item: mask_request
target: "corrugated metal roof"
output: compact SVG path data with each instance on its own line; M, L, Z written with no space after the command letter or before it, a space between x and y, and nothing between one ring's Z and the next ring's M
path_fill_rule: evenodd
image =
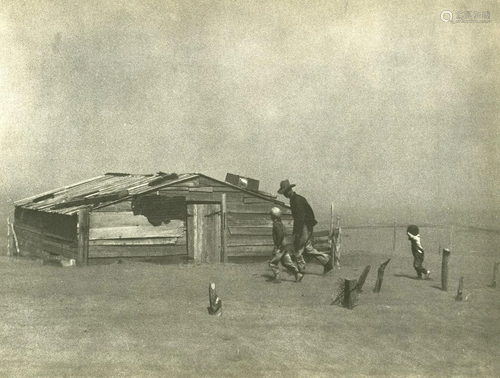
M110 173L77 183L50 191L15 202L15 206L19 206L28 209L71 215L88 206L101 207L123 200L132 196L154 191L160 188L201 176L223 183L230 187L236 188L244 192L266 199L273 202L283 204L276 197L263 192L252 192L226 182L214 179L208 176L196 173L174 174L166 174L161 172L154 175Z

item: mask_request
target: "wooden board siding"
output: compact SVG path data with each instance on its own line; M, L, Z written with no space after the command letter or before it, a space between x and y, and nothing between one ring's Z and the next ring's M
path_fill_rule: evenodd
M177 245L170 246L156 245L143 245L137 246L92 246L89 250L89 259L100 258L121 258L140 257L144 258L151 257L158 257L178 255L183 255L187 257L186 247Z
M89 240L108 239L154 238L171 237L177 238L184 236L184 228L179 227L171 228L170 224L166 225L162 224L162 225L155 227L151 225L149 226L120 226L96 228L91 228L89 234ZM180 221L172 221L175 222L184 222Z
M137 258L142 259L152 257L159 257L183 255L187 258L186 242L185 221L172 219L168 224L162 224L156 227L149 223L146 217L141 215L134 215L131 211L121 212L96 212L91 214L90 219L89 244L89 264L93 264L98 260L104 262L111 258Z
M226 202L233 202L242 203L243 199L243 192L235 192L229 191L227 192L215 190L215 188L193 188L190 190L179 190L176 188L165 188L158 191L159 194L165 196L185 196L186 201L195 202L199 201L202 202L222 202L222 194L226 192Z
M291 235L293 224L293 220L290 209L277 205L270 201L262 201L258 199L254 201L246 197L246 203L227 203L227 255L229 259L236 257L248 257L252 256L259 257L271 255L273 248L272 227L273 223L270 217L269 213L272 207L276 206L281 208L283 212L282 219L287 231L288 236L286 242L291 243Z
M171 185L168 186L170 187L197 187L201 186L200 183L200 179L201 178L197 177L190 180L184 181Z
M129 211L127 212L122 212L92 213L90 220L90 227L93 228L120 227L128 227L132 226L141 227L139 226L148 227L152 227L148 220L145 216L141 215L135 215ZM170 228L177 228L182 227L182 221L173 220L167 225ZM175 225L171 226L172 222Z
M51 237L43 234L28 226L17 224L14 227L16 232L20 249L20 254L23 256L33 256L41 258L45 258L48 254L53 255L60 255L67 258L76 259L77 257L78 245L78 241L68 241Z
M317 250L326 251L330 252L331 248L329 240L329 231L327 230L315 230L313 234L313 244L314 246Z
M41 211L26 209L19 207L15 207L15 224L28 228L36 232L58 239L69 241L77 240L77 220L76 216L53 213L49 213Z
M78 242L77 243L76 217L68 215L64 215L44 212L16 207L15 214L14 228L18 239L21 255L26 256L33 256L43 258L49 255L60 255L69 258L76 258Z
M125 201L117 203L104 207L95 210L91 213L95 214L99 212L129 212L133 209L131 205L132 201L130 200L125 200Z
M247 213L267 215L269 216L270 211L272 207L278 207L282 210L282 214L286 215L287 214L291 214L291 210L281 205L268 201L261 203L247 203L249 204L241 203L235 203L228 207L228 212L233 213Z
M248 214L250 213L239 214L229 213L227 217L228 221L228 227L233 227L237 226L242 227L265 227L272 228L273 223L271 219L266 217L266 215L258 214ZM293 219L285 217L283 217L282 222L288 231L289 228L291 233L291 228L293 224Z

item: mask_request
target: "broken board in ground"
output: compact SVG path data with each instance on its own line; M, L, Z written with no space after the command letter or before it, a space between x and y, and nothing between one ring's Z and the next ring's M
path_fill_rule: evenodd
M218 296L216 290L216 286L214 281L212 280L209 284L209 307L207 308L210 315L221 316L222 312L222 302Z

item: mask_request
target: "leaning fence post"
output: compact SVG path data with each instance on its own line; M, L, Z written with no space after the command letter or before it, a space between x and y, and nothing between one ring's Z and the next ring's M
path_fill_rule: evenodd
M357 292L356 287L357 283L357 279L346 279L344 282L344 294L342 303L343 307L350 309L353 309L356 301L357 299Z
M463 295L462 291L463 289L463 283L464 277L460 277L459 281L459 285L457 290L457 294L455 298L458 301L462 301L463 299Z
M371 265L367 265L359 278L358 282L356 286L356 290L359 294L360 293L362 292L362 288L366 279L371 268Z
M448 263L451 251L448 249L443 249L442 257L441 272L441 276L442 290L447 292L448 288Z
M500 263L499 262L495 262L494 265L493 273L492 282L489 286L493 288L496 288L497 284L496 279L498 272L498 268Z
M397 226L396 221L394 218L393 231L393 253L395 253L396 249L396 242L397 230Z
M388 259L388 260L380 265L378 269L378 274L377 279L373 292L377 293L380 292L381 287L383 280L384 272L387 265L390 261L392 259Z
M11 241L10 223L10 219L8 216L7 221L7 237L8 241L7 252L7 256L11 256L12 253L11 248L12 250Z

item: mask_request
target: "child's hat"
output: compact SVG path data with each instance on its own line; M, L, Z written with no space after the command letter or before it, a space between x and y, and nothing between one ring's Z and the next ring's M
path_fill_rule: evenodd
M281 209L277 207L273 207L270 212L271 215L277 218L280 217L281 217Z
M419 234L419 230L418 226L414 225L409 225L407 228L407 232L415 236Z

